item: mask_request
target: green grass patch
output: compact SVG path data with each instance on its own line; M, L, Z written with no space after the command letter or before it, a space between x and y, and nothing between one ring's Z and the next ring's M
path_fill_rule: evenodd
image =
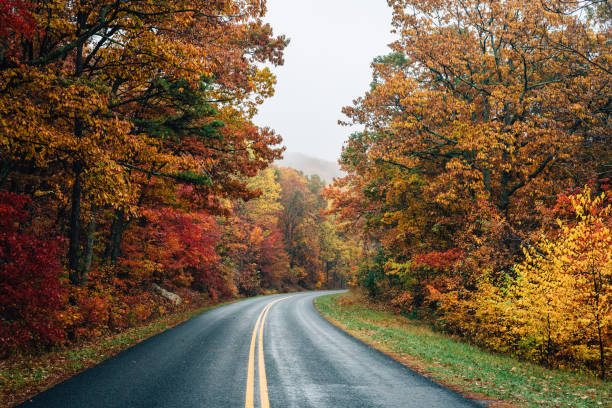
M161 317L142 326L131 328L123 332L103 337L87 343L78 345L71 348L40 354L12 356L9 360L0 361L0 407L13 406L54 385L134 345L181 323L210 310L236 301L227 302Z
M529 407L612 407L612 383L603 381L585 374L561 370L551 370L544 367L487 351L432 330L427 324L398 315L366 301L359 294L349 293L323 296L316 299L316 306L324 316L351 334L442 384L447 385L468 395L492 399L509 403L513 406Z

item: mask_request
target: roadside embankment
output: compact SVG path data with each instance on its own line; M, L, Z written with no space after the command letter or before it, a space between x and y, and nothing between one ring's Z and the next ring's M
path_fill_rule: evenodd
M39 353L15 355L5 360L0 360L0 407L8 407L19 403L34 395L39 393L64 380L109 358L130 347L207 311L234 302L230 301L202 307L160 317L137 327L130 328L119 333L111 334L68 348L44 353Z
M492 353L432 330L427 324L401 316L369 302L357 293L348 292L340 295L328 295L316 299L315 304L321 314L341 329L437 382L477 400L491 400L490 406L507 407L612 407L612 383L603 381L585 374L561 370L551 370L507 356Z

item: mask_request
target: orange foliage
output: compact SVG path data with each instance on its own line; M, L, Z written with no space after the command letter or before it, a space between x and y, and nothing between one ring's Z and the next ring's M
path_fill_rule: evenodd
M343 150L340 162L347 175L325 191L339 220L362 237L365 257L355 279L371 296L409 308L438 322L441 327L495 349L511 351L554 364L576 364L595 369L595 361L606 361L606 344L596 359L597 332L603 317L587 307L586 297L597 299L585 283L561 315L567 320L580 309L583 335L557 321L556 343L544 346L542 335L535 335L535 321L519 316L517 305L522 296L508 297L517 290L528 290L519 282L527 261L546 269L546 262L523 250L546 235L552 241L546 253L576 251L592 240L582 237L581 244L569 229L553 239L556 218L575 214L576 191L589 182L597 192L607 191L612 141L610 99L605 87L612 83L610 9L598 2L465 1L391 0L393 27L399 38L391 46L394 53L374 59L371 89L344 110L350 124L363 126L364 131L351 135ZM542 317L542 307L536 300L522 306L523 314ZM548 296L565 299L566 289L555 287ZM585 277L573 272L568 278L577 286ZM605 238L597 250L612 252ZM606 285L590 282L599 291ZM571 260L577 263L586 253Z

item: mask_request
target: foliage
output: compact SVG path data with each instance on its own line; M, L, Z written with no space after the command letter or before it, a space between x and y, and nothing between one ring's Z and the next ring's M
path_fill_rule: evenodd
M553 240L544 239L533 248L526 249L526 260L517 267L517 285L513 289L517 298L515 305L518 319L528 330L528 337L533 337L537 347L545 351L547 357L556 352L555 358L559 356L587 362L592 367L598 367L601 378L606 374L606 361L610 359L610 346L606 339L612 328L612 289L610 285L612 274L612 222L611 207L605 193L593 198L589 188L570 198L577 218L568 225L560 221L560 232Z
M63 279L64 272L59 260L60 250L60 239L49 237L42 238L34 234L27 226L30 217L27 207L32 201L24 196L0 191L0 314L2 321L0 325L0 353L4 355L15 348L36 347L65 341L64 321L61 311L62 306L66 300L66 289Z
M270 26L264 24L265 2L237 1L211 2L195 0L158 3L137 1L53 2L2 2L0 17L9 23L0 42L9 51L0 52L0 75L5 85L0 93L0 148L3 156L1 181L19 185L24 175L38 175L26 188L50 191L62 205L69 205L68 224L68 267L71 281L76 284L87 276L90 262L82 259L82 239L84 212L112 208L119 212L109 240L113 242L108 258L116 265L124 227L138 211L152 178L161 183L179 183L193 186L192 202L212 211L222 211L219 199L254 197L245 181L280 156L279 137L270 129L257 127L250 121L260 103L273 94L274 78L265 64L282 65L282 52L287 43L284 37L275 37ZM26 30L20 20L35 20L34 28Z
M593 297L593 287L600 293L600 282L581 283L585 276L567 272L566 279L577 285L574 300L565 299L566 288L554 285L548 294L534 295L543 286L535 282L528 291L523 264L550 274L552 269L530 251L536 250L555 260L579 240L555 238L557 212L555 199L588 184L596 195L606 191L611 157L610 98L605 90L612 82L610 39L612 35L609 2L454 1L392 0L393 27L399 38L391 45L392 53L373 60L373 82L365 94L344 110L350 124L363 126L363 131L351 135L344 147L340 161L347 174L326 190L326 197L332 201L332 211L347 228L362 237L365 258L356 279L371 297L395 304L398 308L434 320L439 327L490 347L557 364L577 364L595 370L597 343L609 343L598 314L578 305ZM548 352L542 336L534 333L535 321L543 317L541 303L546 296L570 303L556 312L559 341ZM533 295L507 297L519 289L534 294L531 303L516 306ZM596 251L612 253L609 241L603 241ZM548 244L534 245L543 235L549 238ZM601 342L593 334L602 327ZM576 335L579 325L586 333ZM574 326L564 322L574 319Z
M587 186L583 191L571 196L562 196L559 200L561 207L569 206L574 214L566 222L559 220L559 229L550 236L545 236L536 244L525 248L525 260L515 266L516 276L508 279L500 289L483 280L474 299L454 302L453 311L446 316L458 326L470 331L473 336L492 348L508 350L551 366L560 362L572 365L583 365L596 372L603 378L609 374L610 348L607 337L610 333L612 314L610 307L610 276L612 272L611 254L612 236L610 206L606 192L595 197Z
M216 251L216 244L220 237L220 230L215 218L204 212L195 212L185 213L171 208L143 210L142 215L136 226L130 229L126 237L120 267L133 282L154 282L167 284L171 287L189 287L208 294L213 298L232 296L232 290L219 267L220 259Z
M350 251L355 248L352 242L341 243L340 233L333 217L322 213L327 204L321 195L322 184L317 176L306 176L291 168L268 168L251 180L250 186L257 188L262 195L248 202L239 201L234 204L234 217L226 220L224 241L220 249L236 279L236 285L240 293L251 295L274 288L288 289L342 286L355 267L350 261Z

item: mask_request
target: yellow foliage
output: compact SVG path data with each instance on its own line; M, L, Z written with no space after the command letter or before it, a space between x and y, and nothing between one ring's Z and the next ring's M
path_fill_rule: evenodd
M518 277L510 295L516 300L510 312L515 314L547 356L558 354L592 363L598 362L601 376L605 375L606 357L610 350L609 337L612 326L612 310L610 302L612 298L612 246L611 205L605 205L605 195L593 197L588 187L571 199L576 217L576 223L564 223L559 220L560 234L552 239L543 238L537 245L525 249L525 262L516 266Z
M558 221L559 231L555 237L542 237L538 243L524 248L525 260L514 267L515 277L507 276L507 281L493 285L486 276L480 281L477 293L463 293L453 292L445 295L443 302L446 321L459 328L463 334L493 349L513 352L550 365L563 361L570 365L583 364L598 372L603 377L609 372L610 350L610 335L612 328L612 286L612 227L611 206L606 204L605 194L594 198L588 187L570 199L576 216L574 222Z

